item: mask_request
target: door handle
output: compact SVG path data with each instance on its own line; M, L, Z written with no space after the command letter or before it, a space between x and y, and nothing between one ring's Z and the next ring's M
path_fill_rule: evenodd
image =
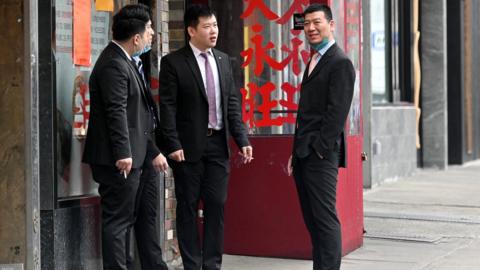
M363 162L364 162L368 160L368 156L366 152L361 152L361 158Z

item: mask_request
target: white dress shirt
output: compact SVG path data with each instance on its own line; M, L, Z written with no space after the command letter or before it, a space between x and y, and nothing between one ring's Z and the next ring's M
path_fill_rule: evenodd
M316 58L317 62L315 64L315 65L319 63L318 62L320 62L321 57L328 51L328 49L335 44L335 40L330 40L325 47L317 51L319 53L316 55L317 59Z
M221 98L222 100L221 94L219 78L219 73L217 65L215 58L211 49L209 49L206 51L208 58L210 66L211 64L211 69L213 74L215 87L216 112L217 116L217 126L213 127L208 123L208 127L214 129L219 130L223 128L223 123L221 103ZM201 56L202 51L197 48L189 41L190 47L191 47L200 70L204 85L205 91L207 91L206 80L205 62L205 58Z

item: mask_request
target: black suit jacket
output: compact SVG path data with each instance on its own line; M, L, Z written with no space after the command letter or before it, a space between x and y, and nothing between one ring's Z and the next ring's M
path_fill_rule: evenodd
M204 85L199 67L191 47L187 46L162 58L159 78L160 82L159 95L160 95L161 141L162 151L168 154L180 149L184 150L185 160L190 161L198 161L204 152L206 144L208 123L208 102ZM235 87L231 65L228 55L218 50L212 49L218 69L222 102L221 103L223 120L225 131L225 142L228 147L228 134L232 135L237 145L241 147L249 145L246 129L241 117L241 99L239 90Z
M293 153L294 157L303 158L314 152L329 160L336 158L335 151L340 152L339 167L346 167L346 140L344 132L344 128L347 116L350 108L354 90L355 76L355 71L351 62L341 49L334 43L321 58L315 67L310 76L308 76L308 65L303 77L297 119L297 125L295 133Z
M153 121L151 108L155 110L155 108L151 94L146 88L134 63L132 63L118 45L110 43L99 56L91 74L89 83L91 107L89 125L83 158L83 162L96 165L109 165L114 166L117 160L132 157L133 161L132 167L137 168L141 167L147 155L152 158L160 153L153 139Z

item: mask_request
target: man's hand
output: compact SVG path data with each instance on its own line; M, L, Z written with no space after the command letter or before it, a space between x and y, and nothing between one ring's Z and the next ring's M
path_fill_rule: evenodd
M167 174L168 164L166 159L164 155L160 153L160 154L155 157L152 162L152 164L154 168L157 172L163 171L166 175Z
M115 165L117 168L125 177L130 173L132 165L132 158L124 158L126 159L121 159L116 161Z
M252 146L248 145L250 146L245 146L241 148L242 152L239 152L239 153L243 158L243 164L250 163L252 159L253 161L253 150Z
M288 160L287 166L287 170L288 176L291 176L293 172L292 159L292 157L291 154Z
M173 160L179 162L185 161L184 153L183 149L179 149L181 150L178 150L169 154L168 157Z

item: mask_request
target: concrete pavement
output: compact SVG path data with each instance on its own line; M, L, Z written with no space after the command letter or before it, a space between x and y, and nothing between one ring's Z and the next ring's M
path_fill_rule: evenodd
M474 161L465 165L449 167L446 171L428 170L418 170L414 176L389 183L364 192L365 231L364 245L360 248L344 257L342 261L342 270L453 270L480 270L480 161ZM223 270L312 270L312 261L224 255Z

